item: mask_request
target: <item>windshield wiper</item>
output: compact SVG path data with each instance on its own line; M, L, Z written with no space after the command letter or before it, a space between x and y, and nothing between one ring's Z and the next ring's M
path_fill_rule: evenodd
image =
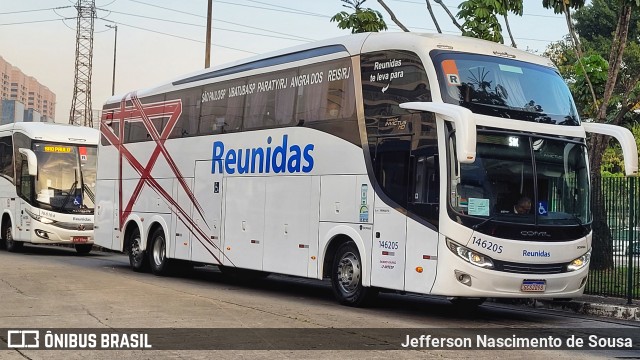
M91 189L90 188L87 184L83 184L83 188L85 192L86 192L90 200L94 203L95 203L95 196Z
M76 180L75 180L66 196L65 197L62 203L61 208L62 209L64 209L70 198L71 194L74 194L75 197L75 193L77 186L78 181Z
M569 215L570 215L570 219L575 221L577 225L578 225L585 231L583 232L588 232L589 229L588 228L581 220L581 219L574 214L570 213L566 213Z
M472 229L475 230L476 230L485 224L495 219L496 218L498 214L493 214L495 215L491 216L488 218L479 223L472 226Z

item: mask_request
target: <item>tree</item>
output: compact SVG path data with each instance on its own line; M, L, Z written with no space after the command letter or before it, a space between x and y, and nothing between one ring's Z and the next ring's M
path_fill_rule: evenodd
M340 29L351 29L351 33L376 32L383 30L387 30L387 26L381 13L375 10L368 8L362 8L361 5L367 0L340 0L344 3L343 6L347 8L353 9L353 13L347 13L346 11L342 11L333 16L330 21L333 22L337 22Z
M637 108L640 101L640 49L634 40L639 38L636 24L631 15L637 16L640 0L619 0L615 1L593 0L586 7L583 0L543 0L543 5L559 13L564 13L578 61L571 77L575 97L583 116L597 122L605 122L621 126L635 117L630 114L632 109ZM613 265L610 247L611 237L606 220L607 218L603 204L603 194L600 171L606 151L609 146L609 137L601 135L592 134L589 140L589 154L590 168L597 171L591 173L593 213L594 217L592 266L597 269L607 268ZM589 85L591 96L585 96L585 84ZM577 9L575 16L571 17L571 8ZM554 62L562 59L556 55ZM582 51L583 46L587 54ZM630 37L629 30L633 31Z
M503 16L513 47L517 47L509 25L507 14L510 12L521 16L523 12L523 0L472 0L462 1L458 7L457 20L448 9L442 0L433 0L437 3L446 11L452 21L461 31L462 35L479 38L500 43L504 42L502 34L502 26L498 20L498 16ZM428 8L433 17L429 2L427 1ZM462 24L458 23L458 19L463 20Z

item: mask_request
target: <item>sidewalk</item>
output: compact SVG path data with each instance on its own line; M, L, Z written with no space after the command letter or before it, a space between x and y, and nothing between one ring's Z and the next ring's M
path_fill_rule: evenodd
M568 301L541 299L532 299L521 305L535 308L539 308L566 311L581 314L627 320L640 321L640 301L634 299L631 304L627 304L627 300L623 298L606 297L591 295L583 295L585 296Z

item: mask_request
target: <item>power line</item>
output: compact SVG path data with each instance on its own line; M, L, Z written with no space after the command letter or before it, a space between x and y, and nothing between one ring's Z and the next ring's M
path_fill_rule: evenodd
M302 10L292 8L273 4L266 3L261 1L253 0L245 0L247 1L270 6L277 8L280 8L306 14L321 17L329 17L325 15Z
M289 8L292 11L288 11L271 8L261 7L248 5L244 4L240 4L223 1L217 1L215 2L220 3L232 5L244 7L254 8L263 10L267 10L287 13L291 13L300 15L304 15L318 17L329 18L332 16L329 16L321 14L312 13L300 10ZM276 5L271 5L274 6Z
M115 11L114 10L100 9L99 8L96 10L106 11L117 14L142 18L154 20L192 26L204 28L206 26L204 25L184 22L166 19L152 17ZM267 34L263 34L250 32L238 30L228 29L219 27L215 27L217 30L233 32L266 37L297 41L313 41L311 40L304 40L291 37L276 36Z
M64 20L77 19L77 17L66 17L68 18L58 19L38 20L20 22L8 23L0 23L0 26L13 25L19 25L26 24L39 23L48 22L59 21Z
M316 39L307 38L295 35L289 34L252 26L237 23L215 18L212 19L215 21L243 27L258 30L265 31L271 33L288 36L295 37L307 41L316 41ZM202 18L206 18L205 16L171 8L161 6L140 1L134 0L129 1L141 4L166 10L193 16Z
M137 29L154 33L172 37L179 38L185 40L191 41L193 42L204 43L204 41L198 40L193 39L177 35L158 31L145 28L132 25L123 23L118 21L118 22L111 20L107 20L103 18L98 18L100 19L115 24ZM223 48L225 48L242 52L254 54L259 54L254 52L240 49L222 45L214 44L216 46Z
M561 16L547 15L537 14L523 13L523 16L545 17L549 18L562 19L565 17ZM425 2L419 2L408 0L391 0L389 1L397 2L401 2L419 5L425 5ZM446 7L450 9L455 9L457 10L460 9L456 6L451 6L445 5Z
M37 12L42 11L54 10L59 9L72 8L72 6L65 6L61 7L57 7L49 8L38 9L26 10L7 12L0 12L0 15L16 14L21 13Z

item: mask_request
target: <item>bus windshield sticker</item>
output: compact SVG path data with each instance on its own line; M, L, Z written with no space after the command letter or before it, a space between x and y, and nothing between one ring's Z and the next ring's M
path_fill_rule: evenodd
M366 184L361 184L361 201L359 213L360 215L359 220L360 218L360 222L369 222L368 205L367 197L368 185Z
M469 198L468 201L468 215L485 216L489 216L489 199Z
M501 71L514 73L523 74L522 68L514 66L499 64L499 68Z
M85 147L80 147L78 148L79 152L81 161L87 161L87 148Z
M446 77L449 86L461 86L460 78L455 60L448 59L443 61L442 64L443 71Z

